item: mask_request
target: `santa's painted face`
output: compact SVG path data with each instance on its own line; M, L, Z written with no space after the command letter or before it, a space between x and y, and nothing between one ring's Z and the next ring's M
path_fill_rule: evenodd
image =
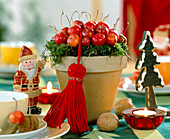
M30 66L34 66L34 60L33 59L31 60L26 60L22 62L22 63L24 67L24 68Z
M35 59L30 59L32 60L26 60L20 63L20 69L25 72L26 72L27 76L27 79L30 79L34 77L36 73L36 63Z

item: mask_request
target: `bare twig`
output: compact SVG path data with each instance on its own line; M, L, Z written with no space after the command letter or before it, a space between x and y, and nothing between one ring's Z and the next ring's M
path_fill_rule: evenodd
M106 22L109 16L109 14L103 18L103 22Z
M94 21L98 20L97 19L99 10L97 9L96 17L95 17Z
M87 14L89 15L91 21L91 14L89 12L85 11L83 11L82 13L81 11L81 16L86 13Z
M81 17L79 12L78 11L74 11L71 16L70 21L70 23L73 22L73 16L76 12L78 14L79 18L80 21L80 17Z
M117 28L117 24L120 19L120 18L119 16L115 23L113 29L116 30Z
M64 27L62 23L62 17L64 14L63 10L62 13L60 17L60 22L62 27Z
M49 28L50 26L57 35L58 30L56 29L55 25L51 26L50 24L49 26Z

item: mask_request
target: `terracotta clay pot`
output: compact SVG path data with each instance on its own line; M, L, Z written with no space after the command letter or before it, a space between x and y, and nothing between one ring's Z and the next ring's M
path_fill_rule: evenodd
M125 56L98 56L96 57L82 57L81 60L81 64L83 64L86 68L86 74L83 80L83 88L85 93L87 112L88 123L96 122L97 119L100 114L104 112L109 112L112 110L117 91L117 89L120 79L122 71L122 69L126 68L127 64L127 57ZM77 61L77 57L73 57L67 56L69 57L63 57L61 63L51 67L53 67L56 70L57 76L61 90L62 90L66 87L68 80L68 76L67 72L69 64L76 63Z

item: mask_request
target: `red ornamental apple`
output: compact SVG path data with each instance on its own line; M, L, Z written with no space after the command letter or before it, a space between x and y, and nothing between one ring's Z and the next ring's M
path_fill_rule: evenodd
M119 38L118 42L126 44L124 43L127 43L127 39L123 34L119 34Z
M72 47L77 47L77 46L79 42L79 36L77 34L73 34L69 36L67 40L67 44Z
M113 29L109 29L109 33L114 33L118 38L119 40L119 36L117 32Z
M90 21L89 21L85 23L84 28L89 28L93 30L94 32L96 28L96 24L94 22Z
M20 111L17 110L13 112L9 115L9 121L13 124L22 124L20 123L24 122L24 114Z
M60 34L56 34L53 38L53 39L56 43L57 45L64 44L67 42L67 37L68 39L67 35L66 35L62 32L58 33Z
M80 20L76 20L73 22L73 26L75 25L79 25L83 30L84 24L81 20Z
M90 21L93 23L96 25L97 25L96 21Z
M75 34L80 35L81 29L82 28L78 25L73 25L75 26L70 27L67 32L69 34L67 35Z
M98 33L96 34L92 37L92 42L94 46L103 46L105 44L106 40L106 39L105 35Z
M88 28L84 28L82 31L82 35L83 37L87 37L92 38L94 35L94 31L92 29Z
M109 33L114 33L115 31L115 29L109 29Z
M127 22L127 26L125 30L121 32L124 32L120 34L119 33L119 38L118 42L125 44L127 43L127 39L124 35L127 30L129 26L129 22Z
M97 26L96 31L95 29L96 33L100 33L105 35L106 37L107 35L109 30L105 27L103 26Z
M67 35L68 27L63 27L65 28L62 28L60 32L62 32Z
M107 36L107 41L108 45L112 46L116 45L115 44L118 40L117 34L116 36L115 33L109 33Z
M109 29L109 25L101 21L97 23L96 27L101 26L103 26L107 28L108 31Z
M82 44L83 46L87 46L90 45L90 38L89 37L86 37L82 38Z

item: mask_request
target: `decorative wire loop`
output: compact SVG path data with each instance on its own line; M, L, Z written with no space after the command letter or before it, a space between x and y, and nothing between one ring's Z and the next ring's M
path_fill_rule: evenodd
M70 77L69 76L69 80L73 80L81 82L79 83L82 84L82 80L78 78Z

